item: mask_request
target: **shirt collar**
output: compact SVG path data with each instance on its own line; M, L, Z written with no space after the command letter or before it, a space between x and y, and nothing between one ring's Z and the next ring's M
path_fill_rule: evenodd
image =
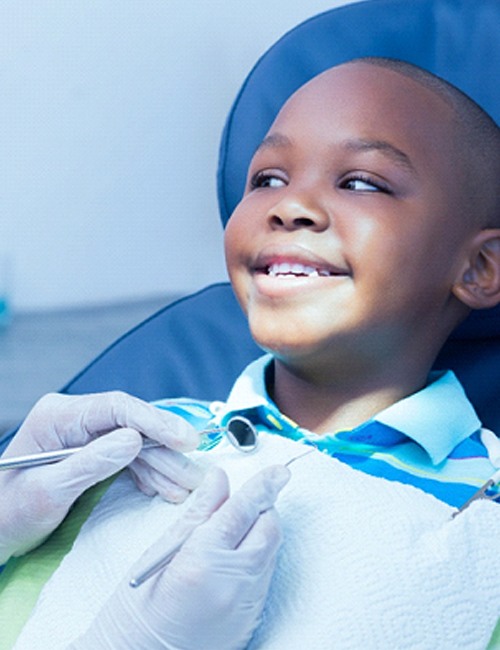
M481 427L481 423L460 382L452 371L431 372L429 382L424 388L383 410L362 426L367 426L370 421L376 421L400 432L413 440L426 451L435 466L446 458L458 444L470 436ZM224 414L265 406L269 407L271 401L268 395L265 381L266 369L272 360L272 355L264 355L249 365L236 381L225 405Z
M268 405L270 401L268 394L265 380L266 376L266 370L273 359L272 355L266 354L249 364L236 381L231 391L227 400L226 405L228 411L236 411Z
M460 382L452 371L431 372L429 379L429 383L421 390L399 401L376 415L375 420L400 431L411 438L427 451L434 465L443 461L459 443L469 437L481 427L481 423Z

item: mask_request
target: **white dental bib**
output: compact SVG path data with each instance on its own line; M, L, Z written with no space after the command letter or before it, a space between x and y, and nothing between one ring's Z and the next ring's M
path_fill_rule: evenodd
M363 474L315 450L289 466L293 476L276 504L283 523L284 539L262 620L249 646L250 650L354 649L406 650L485 649L500 614L500 505L479 501L451 521L452 507L416 488ZM82 528L73 547L42 592L37 605L15 646L16 650L61 649L82 633L136 560L186 508L142 495L125 472L111 486ZM285 462L307 450L303 445L274 435L260 434L259 450L252 454L242 454L226 443L210 451L192 454L206 464L218 464L227 471L233 491L263 466Z

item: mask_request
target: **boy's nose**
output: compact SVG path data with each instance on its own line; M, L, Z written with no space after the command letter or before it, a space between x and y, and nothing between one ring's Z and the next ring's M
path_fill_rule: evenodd
M284 198L276 204L268 211L267 218L272 228L277 229L293 230L306 228L317 232L324 230L328 227L330 219L328 214L321 206L303 201L296 197L294 198Z

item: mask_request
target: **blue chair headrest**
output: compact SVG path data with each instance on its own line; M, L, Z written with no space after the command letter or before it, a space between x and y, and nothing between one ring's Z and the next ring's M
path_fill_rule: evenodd
M500 64L500 0L369 0L364 2L346 5L315 16L289 31L260 58L246 79L229 113L222 136L217 179L220 214L224 226L243 194L248 166L255 150L265 135L281 107L292 93L314 76L335 65L360 56L381 56L402 59L423 67L452 83L471 97L500 124L500 84L497 77ZM489 337L500 333L500 307L490 310L473 313L454 335L460 338Z
M496 0L371 0L339 7L311 18L287 33L260 58L246 79L229 113L222 136L217 179L220 214L224 225L243 194L248 165L255 151L283 104L296 89L324 70L353 58L370 55L397 58L414 63L448 80L470 96L500 124L500 84L497 77L500 64L500 2Z

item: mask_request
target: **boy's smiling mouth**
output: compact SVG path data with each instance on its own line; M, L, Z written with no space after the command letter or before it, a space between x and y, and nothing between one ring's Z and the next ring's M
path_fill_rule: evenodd
M303 264L299 262L280 262L269 265L265 270L268 275L274 277L317 277L322 276L327 277L334 274L329 269L323 268L319 268L312 266Z
M267 278L271 281L276 280L301 280L305 281L318 279L322 281L326 278L351 276L350 268L335 265L318 256L310 251L301 247L294 247L286 249L268 249L260 253L252 267L252 273L259 278Z

